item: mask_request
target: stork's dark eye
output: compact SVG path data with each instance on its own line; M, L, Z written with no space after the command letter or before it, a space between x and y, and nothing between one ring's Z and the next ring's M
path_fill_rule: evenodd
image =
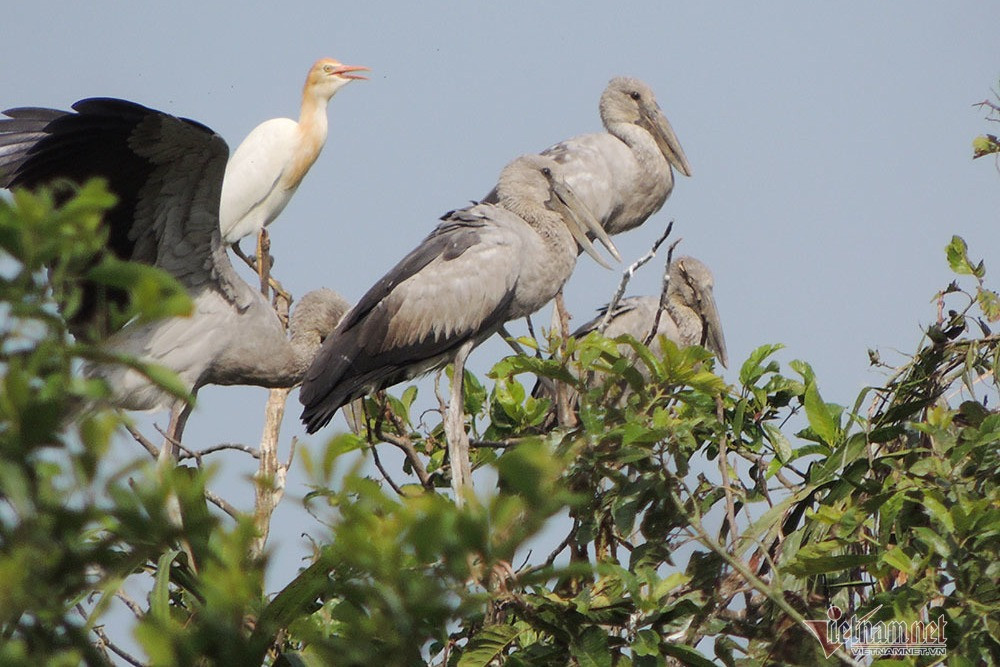
M541 172L544 176L549 177L552 175L551 170L549 167L542 167Z
M633 100L638 101L641 99L641 94L637 91L631 91L630 96Z

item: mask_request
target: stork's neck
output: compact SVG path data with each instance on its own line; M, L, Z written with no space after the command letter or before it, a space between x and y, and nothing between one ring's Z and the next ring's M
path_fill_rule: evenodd
M668 295L665 309L677 327L680 339L680 343L684 346L701 344L704 324L700 315L684 301L679 294Z
M652 135L644 128L633 123L625 122L606 123L607 131L628 145L637 159L646 171L669 172L669 164Z
M241 384L269 387L291 387L300 381L321 344L320 333L311 331L291 331L290 339L269 304L261 299L251 305L249 310L241 316L248 334L237 337L216 364L211 382L220 385Z

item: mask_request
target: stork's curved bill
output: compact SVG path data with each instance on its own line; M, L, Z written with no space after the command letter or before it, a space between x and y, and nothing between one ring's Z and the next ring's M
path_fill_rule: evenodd
M700 313L703 324L701 346L715 352L718 359L724 367L728 368L728 358L726 345L721 325L721 321L711 289L698 289L697 294L700 307Z
M616 260L621 261L621 256L615 245L591 211L573 192L569 186L559 178L551 178L552 192L556 195L558 211L566 221L569 230L581 248L585 251L602 266L608 269L613 268L600 255L588 236L588 231L600 240Z
M640 124L652 135L655 141L670 164L685 176L691 177L691 167L671 125L658 106L654 108L643 107Z

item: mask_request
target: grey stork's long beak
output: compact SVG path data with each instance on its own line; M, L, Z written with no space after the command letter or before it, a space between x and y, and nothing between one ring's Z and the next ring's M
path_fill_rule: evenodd
M644 108L642 112L643 125L651 133L664 156L672 166L685 176L691 177L691 168L680 144L668 120L659 108Z
M711 288L703 289L699 286L694 288L699 306L699 314L703 323L702 338L701 345L707 349L715 353L717 358L724 368L728 368L728 359L725 341L717 308Z
M569 186L557 178L553 178L551 182L552 191L558 200L566 210L561 212L573 237L581 247L585 251L602 266L608 269L612 268L600 255L587 234L591 233L604 245L616 260L621 261L621 255L609 236L586 205L578 199Z

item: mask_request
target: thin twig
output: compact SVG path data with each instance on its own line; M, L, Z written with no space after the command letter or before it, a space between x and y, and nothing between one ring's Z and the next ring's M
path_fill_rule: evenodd
M530 356L524 348L519 344L514 336L509 331L506 327L506 325L502 325L498 330L501 336L508 344L516 354L523 356Z
M719 442L719 456L721 476L726 500L726 512L729 530L730 545L734 545L736 540L737 525L735 519L735 508L729 474L728 447L728 437L726 433L722 433ZM724 408L721 396L716 396L716 406L717 418L720 424L724 424Z
M629 281L636 271L643 265L652 259L662 243L666 240L672 230L673 219L668 224L664 232L653 245L650 251L645 255L637 260L624 271L618 288L614 295L608 304L606 311L597 330L603 334L611 320L614 311L623 296Z
M243 452L249 455L255 459L260 459L260 452L256 449L247 445L236 443L223 443L195 451L191 450L185 450L185 453L177 459L182 460L189 458L199 459L206 455L226 450L234 450Z
M1000 107L987 99L980 102L976 103L971 106L975 107L984 108L988 108L992 112L1000 112Z
M164 437L165 441L169 443L180 452L184 452L187 458L198 458L197 454L190 449L184 446L180 441L168 434L166 430L162 429L158 424L154 424L154 428Z
M662 284L660 297L658 307L650 331L643 342L644 345L649 346L659 328L662 316L666 308L668 296L668 292L673 253L676 246L680 243L682 239L677 239L668 248L667 255L662 278Z
M532 320L530 315L524 317L530 337L537 342L538 338L535 332ZM539 346L536 346L534 353L535 356L540 359L543 355Z
M205 494L206 499L216 505L216 506L234 519L238 519L241 514L236 508L227 501L210 490L206 489Z
M101 646L106 647L121 658L130 664L136 667L144 667L144 663L134 656L130 654L110 640L110 639L104 631L102 626L95 626L91 629L97 636Z
M396 447L402 451L410 463L420 482L423 487L429 490L433 490L433 485L424 465L412 443L408 438L391 434L379 433L378 438Z
M124 425L126 429L132 436L154 459L158 459L159 455L159 449L140 432L126 421Z
M470 440L470 447L475 448L508 448L516 446L526 440L528 438L517 438L513 439L509 439L496 441L490 440Z
M115 591L115 597L119 599L136 617L141 619L145 616L145 612L140 605L122 590Z
M372 445L371 450L374 462L377 468L380 472L385 480L391 487L395 491L397 495L402 496L403 494L400 486L396 484L394 480L390 476L384 467L378 454L377 447Z

